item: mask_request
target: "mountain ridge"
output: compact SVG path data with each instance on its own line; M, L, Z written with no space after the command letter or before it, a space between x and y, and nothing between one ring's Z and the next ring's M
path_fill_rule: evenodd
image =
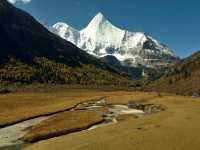
M70 42L67 41L52 33L48 30L29 14L22 10L17 8L5 0L0 0L0 34L1 32L0 41L0 83L32 83L36 82L43 83L56 83L79 84L118 84L122 81L128 82L129 80L127 76L125 77L121 76L117 70L103 62L99 61L97 58L93 57Z
M140 65L152 67L160 64L160 65L164 64L165 65L172 62L176 61L178 59L174 52L172 51L164 45L159 43L158 41L142 32L132 32L115 27L110 21L106 19L102 13L98 13L90 22L85 28L79 31L68 25L64 23L58 23L52 26L52 32L69 41L76 45L80 48L84 50L88 53L97 57L97 58L104 57L108 55L111 55L117 58L122 64L127 66L127 61L129 64L129 66L136 66ZM66 30L66 26L68 27Z
M147 90L163 92L167 92L184 95L200 95L200 51L197 51L197 52L190 56L182 60L171 67L167 74L157 81L154 82L147 85L145 89Z

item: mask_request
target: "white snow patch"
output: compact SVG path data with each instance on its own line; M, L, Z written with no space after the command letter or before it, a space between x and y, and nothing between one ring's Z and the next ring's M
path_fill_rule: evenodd
M60 22L54 25L52 32L69 41L90 54L97 57L102 57L108 55L112 55L116 57L119 61L123 62L127 60L131 61L130 65L137 66L138 64L149 65L148 60L143 60L147 57L152 55L160 59L164 55L168 56L172 58L176 57L174 53L168 48L150 36L146 35L145 33L139 32L130 32L126 30L123 30L114 26L111 22L104 17L102 13L98 13L91 21L86 28L79 31L68 25L64 23ZM149 42L150 47L152 46L153 48L144 48L144 43ZM164 57L162 61L167 61Z

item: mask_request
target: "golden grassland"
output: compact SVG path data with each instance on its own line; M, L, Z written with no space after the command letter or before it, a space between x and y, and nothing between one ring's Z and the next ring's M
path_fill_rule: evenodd
M109 111L105 108L97 108L91 111L83 110L79 110L79 108L76 108L71 111L61 113L39 124L32 129L29 130L29 131L22 139L27 142L36 142L40 140L47 139L54 137L71 133L86 129L93 125L94 125L103 121L104 121L103 116L103 114L107 111ZM145 100L146 101L158 96L152 93L141 93L135 92L134 94L129 92L117 91L119 92L113 92L105 93L100 93L106 96L107 103L110 104L127 104L130 100L139 101L145 103ZM124 119L124 117L130 117L125 115L117 119ZM137 98L139 99L134 99Z
M117 103L125 103L130 100L139 100L144 99L144 100L148 98L149 94L144 94L139 92L135 92L134 95L132 92L124 91L105 91L93 89L65 89L67 90L62 90L53 92L53 91L49 92L45 92L41 93L41 92L36 93L32 92L11 93L11 94L0 95L0 127L1 127L13 124L21 121L40 116L45 115L52 114L58 112L60 112L73 108L75 105L84 101L99 99L103 97L107 97L108 101L108 102ZM158 96L156 95L158 94L154 93L150 97L154 98L152 97Z
M32 144L24 148L26 150L61 150L65 149L74 150L125 150L177 150L200 150L200 138L199 134L200 128L200 99L198 98L187 97L168 94L149 93L125 91L107 91L92 89L65 89L53 92L35 93L16 93L4 95L0 95L0 126L11 124L26 119L57 112L72 108L81 102L106 97L108 103L113 104L124 104L130 101L139 101L145 103L161 104L167 107L167 110L162 112L138 118L127 116L121 116L119 123L96 129L91 131L86 130L79 132L53 138ZM91 112L76 110L78 113L69 112L61 113L57 116L43 122L34 128L27 134L27 138L40 137L40 134L51 137L49 133L57 134L59 135L64 131L68 132L70 130L81 127L87 127L87 125L102 119L100 115L93 112L91 115L86 114ZM83 118L79 120L75 119L76 117Z
M24 141L29 142L35 142L39 140L47 139L53 137L66 134L77 131L80 131L88 128L92 125L99 123L100 123L105 120L104 119L102 115L93 111L85 110L79 110L75 111L70 111L59 114L47 120L36 126L27 133L23 138Z
M110 103L125 103L130 100L137 101L141 101L147 103L156 103L165 105L168 110L158 113L139 118L131 117L126 117L119 122L119 123L89 131L83 131L42 141L39 142L24 148L26 150L61 150L65 149L74 150L114 150L112 149L121 150L161 150L200 150L200 138L199 134L200 126L200 98L195 98L179 96L163 94L159 96L155 93L150 93L128 92L109 92L108 99Z
M79 90L78 94L72 90L68 90L66 91L46 93L17 93L4 95L0 95L0 126L4 126L8 125L28 119L43 115L51 114L57 112L69 109L74 107L76 104L86 100L96 99L100 98L98 91L93 93L96 93L96 95L92 93L88 93L83 90Z

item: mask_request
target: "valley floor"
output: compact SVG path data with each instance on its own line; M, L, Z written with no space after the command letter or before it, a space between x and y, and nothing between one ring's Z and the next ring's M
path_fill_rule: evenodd
M74 118L82 118L84 121L77 121L72 119L71 114L76 115L76 113L64 111L73 110L79 105L89 100L95 100L105 98L108 105L113 104L121 105L130 102L136 102L144 104L153 104L165 106L165 111L137 117L130 115L123 115L118 118L118 123L111 124L107 126L96 128L92 130L84 130L56 137L49 139L46 136L44 140L26 145L23 149L28 150L61 150L65 149L74 150L125 150L177 150L200 150L200 136L199 132L200 128L200 99L198 98L186 97L166 94L134 92L128 91L107 91L91 89L64 89L53 92L31 93L33 92L19 93L13 93L4 95L0 95L0 127L1 125L0 131L3 129L19 122L43 116L55 115L59 114L61 116L49 121L43 122L34 128L26 128L30 131L32 138L42 130L45 135L54 129L62 127L65 130L75 126L83 124L88 126L88 123L92 123L101 121L101 116L89 115L94 117L88 117L85 119L84 113L80 113L80 116ZM89 120L86 123L85 120Z

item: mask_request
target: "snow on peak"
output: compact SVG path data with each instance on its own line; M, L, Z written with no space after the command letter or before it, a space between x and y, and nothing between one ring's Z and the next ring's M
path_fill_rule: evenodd
M94 17L92 21L99 22L106 20L106 19L102 13L100 12L99 11L95 17Z
M59 22L57 23L54 25L53 24L53 28L61 32L61 30L63 34L67 32L72 32L70 31L77 32L79 31L75 29L67 24L62 22Z
M95 31L99 29L105 28L107 26L113 26L104 16L103 14L99 12L90 22L86 28L83 30L90 30Z
M98 12L96 16L94 16L94 17L90 22L88 26L95 25L99 25L103 23L104 22L108 21L100 11L99 14Z
M80 37L79 31L68 25L67 24L62 22L60 22L56 23L54 26L53 24L52 32L55 33L64 39L66 39L76 45L77 41Z
M80 48L93 55L97 57L103 57L109 55L115 56L119 60L120 60L122 64L130 65L135 66L140 65L149 66L155 63L167 63L176 59L175 54L168 48L164 45L158 42L158 41L142 32L132 32L118 28L112 24L109 20L106 19L102 13L98 13L91 21L85 29L79 31L68 25L64 23L59 22L53 26L53 32L58 35L67 40L72 42Z
M91 21L86 28L98 28L102 23L106 21L106 19L103 15L102 13L98 13Z

